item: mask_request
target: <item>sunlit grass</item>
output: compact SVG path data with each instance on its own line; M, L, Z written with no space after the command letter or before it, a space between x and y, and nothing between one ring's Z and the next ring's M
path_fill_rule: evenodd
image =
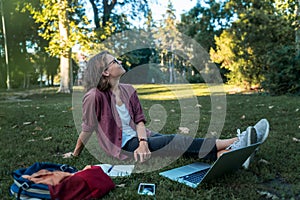
M185 98L192 98L201 96L222 95L230 94L235 93L233 94L245 92L242 88L233 85L221 84L215 85L217 84L208 84L202 83L200 84L145 84L133 85L137 90L140 99L147 100L173 100ZM74 91L78 91L83 92L83 86L73 86Z
M191 98L200 96L223 95L227 95L225 94L234 91L241 91L237 87L229 85L219 85L197 84L163 84L159 85L155 84L146 84L144 85L134 85L138 92L139 96L140 99L151 100L172 100L186 98Z

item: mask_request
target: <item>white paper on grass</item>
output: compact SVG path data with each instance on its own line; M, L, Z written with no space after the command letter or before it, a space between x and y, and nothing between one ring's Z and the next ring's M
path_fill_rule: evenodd
M100 164L95 166L100 166L102 169L108 176L113 177L119 177L132 175L131 174L134 168L134 165L118 165L104 164ZM108 170L111 169L110 171ZM111 168L112 166L112 170Z

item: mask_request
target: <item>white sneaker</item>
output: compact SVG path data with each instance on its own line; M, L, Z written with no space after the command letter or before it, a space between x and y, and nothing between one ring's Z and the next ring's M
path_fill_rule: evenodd
M225 149L228 150L233 150L241 148L246 147L257 142L257 135L255 129L251 126L249 126L246 130L241 133L240 134L240 129L237 130L238 135L237 133L238 140L236 141Z
M262 144L267 139L269 132L269 123L266 119L262 119L254 125L254 128L256 132L257 136L257 142L260 142ZM251 159L252 160L256 153L259 149L259 147L256 148L256 149L246 161L244 162L243 167L246 169L248 169Z
M261 143L265 142L266 138L267 139L269 132L269 123L267 119L262 119L254 125L254 127L257 133L257 141Z
M249 126L244 132L240 133L240 129L237 130L238 134L237 133L238 140L236 141L228 147L225 149L230 150L228 149L232 150L241 148L246 147L257 142L257 134L255 128L251 126ZM246 161L244 162L242 166L247 170L250 164L250 160L251 161L254 155L253 153L252 155L248 157Z

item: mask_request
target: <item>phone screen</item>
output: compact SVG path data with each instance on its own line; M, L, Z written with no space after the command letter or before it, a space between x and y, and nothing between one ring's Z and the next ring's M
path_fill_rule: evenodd
M145 195L155 195L155 184L147 183L140 183L139 186L138 190L138 194Z

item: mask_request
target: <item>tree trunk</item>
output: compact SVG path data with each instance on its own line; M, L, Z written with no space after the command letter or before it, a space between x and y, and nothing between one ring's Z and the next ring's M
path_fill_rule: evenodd
M96 29L99 29L100 27L100 20L98 14L98 9L96 4L94 0L90 0L90 2L92 6L94 17L94 21Z
M102 26L104 27L106 26L106 22L108 22L109 21L111 12L117 2L117 0L112 0L110 4L109 5L108 0L103 0L103 11Z
M68 19L67 10L65 9L67 6L67 1L65 0L59 0L58 2L61 6L58 14L59 16L59 23L60 41L61 39L60 45L61 50L60 61L60 80L60 87L58 91L58 92L63 93L71 93L71 85L72 81L70 80L71 64L71 49L68 45L69 30Z
M60 58L60 76L61 74L60 81L60 87L58 91L58 92L63 93L71 93L72 83L70 74L72 70L71 71L71 67L70 56L61 55ZM71 51L68 52L70 52L69 55L71 54Z
M2 0L1 1L1 7L2 23L2 29L4 41L5 55L5 62L6 66L7 70L6 68L6 73L7 77L6 78L7 90L10 90L11 89L10 80L10 72L9 65L8 50L7 43L6 32L6 28L4 15L3 6Z
M173 65L172 60L171 61L169 57L168 59L169 59L168 63L169 69L169 83L173 83L174 82L173 75L173 70L174 70L172 65L172 63Z
M40 80L39 87L43 87L43 85L42 81L43 77L42 67L40 64Z

